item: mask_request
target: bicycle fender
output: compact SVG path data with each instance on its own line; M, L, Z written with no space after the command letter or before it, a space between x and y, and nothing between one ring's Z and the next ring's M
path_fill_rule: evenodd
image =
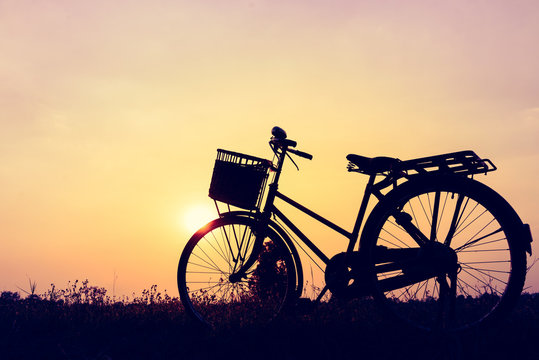
M531 256L532 254L532 249L531 244L533 240L532 237L531 230L529 224L523 224L522 229L522 236L525 241L525 248L527 253Z
M255 219L255 218L259 217L259 214L248 211L236 210L237 211L232 211L221 213L220 212L220 217L222 218L232 216L242 216L251 218Z

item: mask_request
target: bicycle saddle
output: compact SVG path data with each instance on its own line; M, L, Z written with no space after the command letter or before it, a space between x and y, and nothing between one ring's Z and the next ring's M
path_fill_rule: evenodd
M354 165L358 168L356 171L370 175L382 173L390 170L394 168L400 161L399 159L395 158L381 156L372 158L354 154L350 154L346 157L349 162ZM349 167L349 171L354 171L353 169Z

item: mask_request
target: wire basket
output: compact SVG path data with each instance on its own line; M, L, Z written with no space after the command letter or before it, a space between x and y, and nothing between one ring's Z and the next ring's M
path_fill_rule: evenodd
M238 207L250 210L259 209L265 187L271 162L267 160L244 154L218 149L209 191L209 197L215 200L220 201Z

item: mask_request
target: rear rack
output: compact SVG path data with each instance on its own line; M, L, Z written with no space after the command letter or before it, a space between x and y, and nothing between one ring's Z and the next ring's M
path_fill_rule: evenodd
M488 159L482 159L471 150L463 151L439 155L420 158L411 160L401 161L398 166L399 170L406 172L408 176L430 173L452 173L462 175L470 175L491 172L497 169L495 165Z

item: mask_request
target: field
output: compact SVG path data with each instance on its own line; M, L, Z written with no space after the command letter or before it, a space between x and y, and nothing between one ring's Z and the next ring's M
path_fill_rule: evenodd
M3 292L0 297L0 359L259 359L481 359L539 359L539 294L523 294L517 307L504 322L495 327L457 335L424 334L387 323L369 301L347 305L325 304L315 309L301 307L267 326L252 328L230 328L212 332L200 328L186 316L178 299L159 292L155 286L132 298L110 299L103 288L91 286L85 281L72 283L66 289L58 290L53 287L43 295L31 294L22 297L19 293Z

